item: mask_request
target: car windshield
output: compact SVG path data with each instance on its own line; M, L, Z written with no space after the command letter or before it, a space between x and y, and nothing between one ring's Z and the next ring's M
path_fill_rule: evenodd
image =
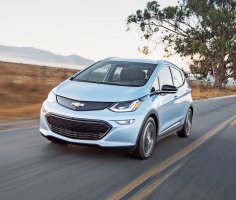
M100 62L95 64L90 67L76 76L73 80L77 81L98 83L114 85L129 86L142 86L146 84L146 83L149 79L157 64L141 63L132 62L112 61L102 61Z

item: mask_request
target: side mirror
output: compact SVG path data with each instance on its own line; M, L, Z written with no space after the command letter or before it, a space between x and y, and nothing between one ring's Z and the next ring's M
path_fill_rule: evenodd
M173 94L177 92L178 90L179 89L175 86L171 85L163 85L160 92L163 93L169 93Z
M153 96L157 94L173 94L177 92L178 90L178 88L172 85L163 85L160 91L159 90L155 91L153 91L151 90L150 96Z

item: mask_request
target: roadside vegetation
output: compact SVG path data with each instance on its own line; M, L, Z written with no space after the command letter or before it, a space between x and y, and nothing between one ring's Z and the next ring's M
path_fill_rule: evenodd
M223 89L213 87L208 84L205 84L201 82L195 82L188 81L188 83L192 90L192 97L194 100L198 100L211 98L224 96L231 95L235 95L236 93L236 86L226 86L222 88Z
M47 98L47 96L51 89L55 87L60 83L77 72L79 70L66 69L51 67L40 66L24 64L12 63L4 62L0 62L0 121L5 121L25 119L38 118L43 101ZM192 89L192 93L193 99L203 99L228 95L236 94L236 87L226 87L221 90L219 89L213 88L206 84L200 84L189 82Z
M220 85L220 87L230 78L236 78L236 0L180 0L177 5L162 8L158 1L152 1L148 2L146 8L137 10L136 13L129 15L127 19L127 30L131 30L138 31L142 39L143 39L150 44L141 48L139 46L139 51L147 55L153 52L158 47L164 48L167 57L171 56L175 54L187 58L190 62L190 70L192 74L200 75L201 78L206 78L208 74L213 75L214 81L214 85ZM149 45L154 46L151 51Z
M4 62L0 62L0 121L18 120L21 119L38 118L41 106L43 102L46 98L51 89L57 86L58 84L74 74L78 72L78 70L51 67L23 64Z

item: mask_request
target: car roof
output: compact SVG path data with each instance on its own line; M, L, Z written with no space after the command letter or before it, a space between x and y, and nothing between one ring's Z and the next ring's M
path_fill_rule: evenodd
M178 68L179 69L180 69L179 67L172 63L168 61L164 60L158 60L148 59L132 58L123 58L113 57L109 57L103 60L121 61L128 62L148 63L153 64L158 64L158 65L162 64L166 64L168 63Z

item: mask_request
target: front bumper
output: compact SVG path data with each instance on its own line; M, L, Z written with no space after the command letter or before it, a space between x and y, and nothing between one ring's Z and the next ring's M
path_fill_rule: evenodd
M41 110L40 119L40 127L39 129L42 135L49 138L51 137L68 142L68 143L86 145L94 145L92 146L119 148L130 147L126 149L132 149L136 146L136 142L143 122L148 112L140 107L136 111L132 112L119 113L113 112L108 109L106 109L95 111L74 111L66 108L58 104L57 102L53 103L49 103L46 101L42 104L47 111L44 114ZM47 120L45 116L47 112L54 113L58 115L66 116L80 119L97 120L101 120L105 121L110 124L112 128L102 139L98 140L85 140L73 139L63 136L51 131L48 124ZM134 119L134 123L127 125L120 125L115 122L117 120L128 120L130 119Z

